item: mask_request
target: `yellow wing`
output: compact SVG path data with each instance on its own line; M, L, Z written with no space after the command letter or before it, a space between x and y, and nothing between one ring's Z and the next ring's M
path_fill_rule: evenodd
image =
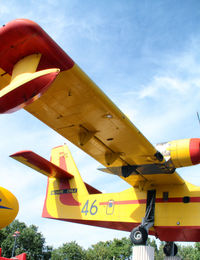
M2 95L2 103L7 106L8 104L6 95L10 95L8 100L17 99L15 93L19 96L17 100L24 99L23 91L26 91L26 100L22 102L26 110L84 151L106 167L110 166L115 167L130 165L164 164L163 157L132 123L95 84L43 30L36 24L27 20L16 20L4 28L0 32L0 36L4 37L6 44L0 44L1 49L4 56L0 57L0 68L7 73L13 70L16 71L20 63L20 73L23 73L23 65L25 73L27 70L27 64L31 69L31 73L35 73L35 71L53 68L60 71L59 75L53 76L53 82L49 88L49 78L47 83L41 77L32 81L33 75L29 73L29 78L23 85L23 89L19 83L11 93L4 91L6 94ZM164 174L162 172L155 175L153 171L146 175L141 172L136 171L136 174L130 176L124 179L134 186L139 186L140 183L166 184L175 183L184 183L177 173ZM37 58L37 62L34 68L30 67L30 63L34 57L32 53L41 53ZM39 87L31 92L26 90L36 82ZM12 34L17 44L11 49L7 49L11 46ZM7 111L13 111L14 102L10 102ZM12 51L12 62L6 63ZM39 88L44 83L45 92ZM20 107L17 101L15 106ZM3 90L7 88L3 85ZM26 60L23 58L29 56Z
M29 112L90 155L106 167L110 166L137 165L151 164L160 163L157 151L142 134L129 120L77 65L74 65L72 69L60 73L60 74L46 93L41 98L24 108ZM177 173L169 174L152 174L147 175L139 174L130 176L123 179L133 186L137 186L142 183L165 184L183 183L183 181Z

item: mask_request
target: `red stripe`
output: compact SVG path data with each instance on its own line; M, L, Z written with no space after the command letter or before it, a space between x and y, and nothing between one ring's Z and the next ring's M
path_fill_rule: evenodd
M80 206L81 204L80 202L76 201L71 193L67 193L65 194L61 194L60 196L60 200L62 204L69 206ZM59 165L63 170L67 171L67 166L64 154L62 151L59 155ZM59 188L62 189L69 189L71 188L68 179L60 179L60 183Z
M48 177L47 185L46 194L44 203L43 208L42 217L47 218L51 218L54 217L50 215L47 209L47 205L46 205L48 193L49 185L49 179Z
M168 198L168 200L166 201L162 199L164 198L158 198L156 199L156 203L172 203L183 202L183 198L181 197L176 197L174 198Z
M117 201L113 201L114 205L124 205L141 204L146 204L146 199L142 199L140 200L133 200ZM163 198L156 198L156 203L183 203L183 197L173 197L175 198L170 198L166 201L163 200ZM200 197L190 197L190 202L194 203L196 202L200 202ZM108 200L107 202L100 202L99 205L107 205L109 204Z
M116 205L120 205L135 204L145 204L146 203L146 199L143 199L139 200L133 200L119 201L115 201L113 202L115 206ZM100 202L99 205L107 205L110 203L108 202Z
M200 139L198 138L193 138L191 139L190 140L189 149L190 153L190 157L191 157L192 164L196 164L200 163Z

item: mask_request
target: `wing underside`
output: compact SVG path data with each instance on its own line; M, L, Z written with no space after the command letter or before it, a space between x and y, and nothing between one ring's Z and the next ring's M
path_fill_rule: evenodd
M106 167L116 167L146 165L163 164L164 161L161 155L154 147L132 123L96 85L46 33L36 24L30 21L21 19L13 21L0 30L0 37L5 41L1 41L0 64L1 78L2 82L0 88L3 88L8 82L8 75L12 73L12 69L16 62L26 56L35 53L41 53L41 59L37 70L53 68L57 68L61 71L52 84L40 98L25 107L25 110L33 115L70 141ZM167 173L158 172L147 174L140 172L122 178L133 186L137 186L142 182L149 182L157 185L168 184L180 184L184 182L175 171ZM11 49L11 41L18 44L13 44ZM12 54L10 59L10 53Z

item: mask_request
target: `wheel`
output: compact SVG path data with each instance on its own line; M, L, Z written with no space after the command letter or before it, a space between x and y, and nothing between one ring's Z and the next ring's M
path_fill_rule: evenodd
M148 237L148 234L145 228L141 226L139 226L135 228L131 231L130 237L133 244L138 245L145 245Z
M163 250L164 254L167 256L175 256L177 254L178 250L178 249L177 245L173 242L167 242L164 247Z

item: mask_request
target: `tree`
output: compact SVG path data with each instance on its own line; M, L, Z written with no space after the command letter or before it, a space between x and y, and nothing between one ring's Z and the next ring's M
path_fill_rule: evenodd
M148 238L147 242L147 246L148 245L154 248L155 255L157 255L159 250L158 251L158 247L156 243L155 239L152 239Z
M63 244L62 246L57 249L55 249L52 253L51 259L54 260L85 260L85 250L74 241L72 242Z
M178 249L179 247L178 253L184 260L188 260L193 259L193 260L198 259L200 258L194 258L195 256L195 249L194 247L190 245L186 246L183 246L179 245Z
M96 244L91 246L86 252L86 259L91 260L114 260L112 259L119 260L127 260L131 259L132 253L132 244L130 240L130 239L123 237L125 238L119 239L114 239L113 241L99 242Z
M111 249L111 254L114 258L116 260L118 259L123 260L127 260L132 259L132 248L133 246L130 239L128 238L123 237L122 239L114 239L112 243L111 244L110 251Z
M96 244L91 246L86 252L86 259L97 260L108 260L112 259L112 256L110 248L112 242L111 241L103 242L101 241Z
M20 233L19 237L17 239L16 249L15 251L16 255L25 252L27 253L27 260L31 259L32 260L40 259L44 258L45 260L44 256L46 256L46 252L42 252L45 246L45 240L42 234L39 232L37 227L33 225L27 227L25 223L15 220L8 226L0 231L0 242L3 254L3 256L7 257L11 257L12 251L14 244L14 238L13 236L14 232L18 230ZM50 258L45 258L47 259L51 258L49 257Z

